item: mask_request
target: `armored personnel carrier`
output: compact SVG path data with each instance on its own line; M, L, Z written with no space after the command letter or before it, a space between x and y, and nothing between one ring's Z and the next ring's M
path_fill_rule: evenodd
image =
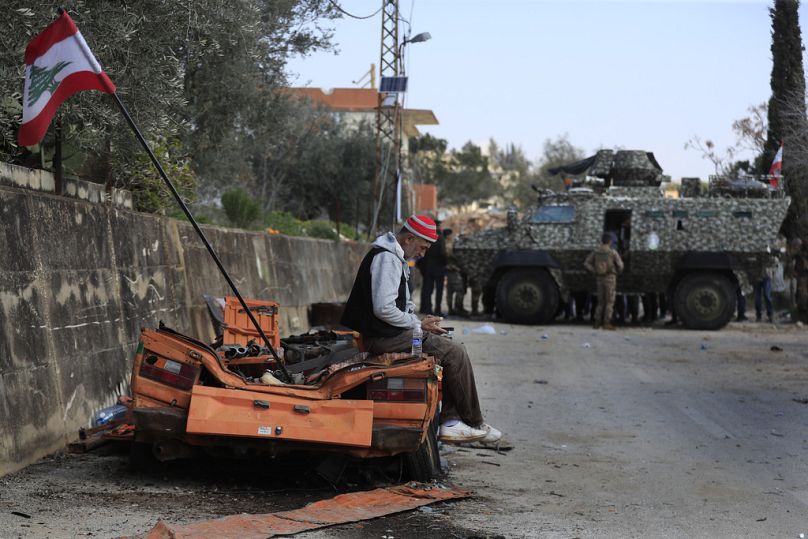
M703 192L690 181L689 197L665 198L660 184L668 180L651 152L602 150L588 159L558 168L554 171L584 176L586 180L562 193L539 190L539 204L520 219L515 212L509 212L507 227L459 236L454 243L455 254L465 274L483 284L483 307L488 314L495 311L508 322L538 324L550 322L572 293L596 291L594 277L583 268L585 256L597 246L604 231L613 233L626 270L618 277L618 294L666 293L684 326L696 329L718 329L730 322L736 308L736 291L750 289L750 284L760 279L776 252L776 238L790 202L781 189L760 181L764 191L744 180L740 189L732 189L733 182L715 180L719 187Z

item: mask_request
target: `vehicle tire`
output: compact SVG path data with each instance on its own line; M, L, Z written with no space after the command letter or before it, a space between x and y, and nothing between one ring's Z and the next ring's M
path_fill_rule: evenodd
M680 281L676 288L674 298L674 304L677 314L687 329L716 330L728 325L736 309L736 297L734 284L725 275L710 272L688 274Z
M560 301L558 288L552 278L544 269L538 268L529 269L513 269L507 272L498 283L496 299L496 308L506 321L514 323L527 324L542 324L551 322L555 316Z
M405 473L408 479L421 482L426 482L439 477L441 473L440 456L438 448L437 429L437 421L433 420L430 424L426 437L424 441L417 450L404 455L404 461Z

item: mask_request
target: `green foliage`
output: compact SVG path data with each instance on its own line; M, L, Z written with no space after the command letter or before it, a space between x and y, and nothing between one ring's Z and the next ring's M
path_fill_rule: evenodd
M241 189L233 189L224 193L221 198L221 203L230 222L235 226L239 228L249 228L259 217L261 213L261 207L259 202L251 195Z
M306 236L317 238L333 240L337 240L338 237L334 223L329 221L317 220L310 220L312 221L307 221L302 225Z
M282 234L293 236L303 236L303 225L301 221L297 219L289 213L284 211L272 211L265 215L265 225L269 228L277 231Z
M564 134L554 139L546 139L543 148L543 153L538 163L532 166L528 174L521 176L519 182L507 193L509 202L523 208L533 206L536 201L536 193L532 186L544 189L550 189L556 191L562 191L564 187L562 175L551 175L547 170L561 165L571 163L583 159L585 155L582 149L573 145L568 139L568 135Z
M147 212L155 212L165 209L175 209L181 212L174 197L145 152L135 155L131 163L122 163L120 172L129 179L128 186L132 190L135 209ZM189 160L183 153L180 142L176 139L170 140L159 138L152 146L152 150L185 203L193 202L196 197L196 178L191 168Z
M808 160L808 128L806 122L805 83L803 61L803 46L799 21L799 0L775 0L770 12L772 24L772 41L771 50L773 63L770 82L772 93L768 106L768 130L764 150L755 163L759 173L767 173L781 142L785 141L784 157L782 170L786 189L792 200L782 229L786 237L805 237L808 233L808 176L805 165Z
M275 127L293 121L291 109L279 105L280 88L286 85L284 67L289 56L329 47L330 31L322 28L322 21L336 17L336 8L326 0L196 0L120 2L113 0L66 0L61 4L67 9L107 73L118 87L118 92L148 140L167 140L181 145L174 158L186 160L204 193L213 194L236 181L248 186L255 179L248 146L276 148L284 133ZM150 211L165 208L163 196L147 174L132 175L132 171L141 169L142 151L110 99L96 92L83 92L70 98L61 108L67 171L96 181L132 189L139 208ZM55 18L53 4L39 3L33 8L31 0L6 0L0 26L0 160L35 165L40 157L14 145L19 124L24 49L29 40ZM44 142L45 162L53 150L50 135Z
M443 202L450 205L462 206L497 195L500 188L489 169L488 157L484 156L480 147L469 141L459 150L452 150L450 154L450 162L451 170L438 184Z
M339 227L340 235L346 238L353 240L357 240L361 239L361 235L357 231L355 227L346 223L340 223L340 229Z
M773 7L769 9L772 25L772 39L771 50L773 63L770 82L772 93L768 106L768 129L767 138L760 162L761 166L760 173L766 173L785 134L785 127L783 123L783 108L797 97L802 109L802 116L805 117L805 86L803 62L803 47L799 22L799 1L791 0L775 0Z

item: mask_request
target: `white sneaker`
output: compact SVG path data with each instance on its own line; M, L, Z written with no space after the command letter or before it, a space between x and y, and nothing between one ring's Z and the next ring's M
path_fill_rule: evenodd
M438 437L440 441L447 443L458 443L473 442L482 439L488 435L488 430L473 428L461 421L452 426L441 425Z
M480 427L488 432L486 434L480 441L483 443L494 443L499 442L502 438L502 432L486 423L482 423L484 424Z

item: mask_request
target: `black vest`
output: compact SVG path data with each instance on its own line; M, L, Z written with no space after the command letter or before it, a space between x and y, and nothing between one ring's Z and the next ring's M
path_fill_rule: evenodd
M366 336L373 337L394 337L407 329L390 325L376 317L373 312L371 273L370 269L374 256L386 250L377 246L370 250L361 263L351 292L345 307L340 323ZM403 312L406 308L406 279L403 271L395 305Z

